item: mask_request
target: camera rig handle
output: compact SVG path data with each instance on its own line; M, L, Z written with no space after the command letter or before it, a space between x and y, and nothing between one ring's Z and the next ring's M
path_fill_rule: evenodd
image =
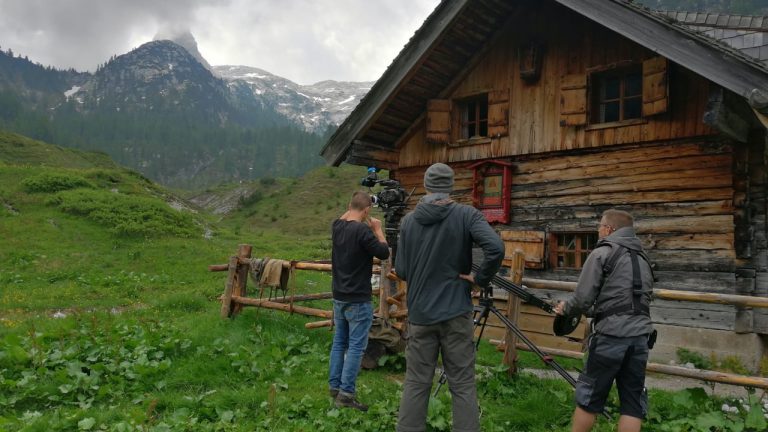
M539 308L550 314L556 314L555 311L554 306L539 297L536 296L524 288L496 274L492 278L491 282L494 286L502 289L519 297L523 301ZM479 265L472 263L472 270L477 273L480 269Z

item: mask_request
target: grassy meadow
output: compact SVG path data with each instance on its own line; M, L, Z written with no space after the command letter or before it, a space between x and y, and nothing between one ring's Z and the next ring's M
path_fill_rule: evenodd
M289 259L328 259L330 255L329 224L340 213L365 171L362 167L320 168L299 179L265 179L249 184L250 194L241 200L239 210L225 217L187 206L176 195L133 172L120 168L103 155L72 151L0 132L0 431L394 431L404 369L403 356L384 356L379 369L362 372L358 380L359 398L371 406L369 413L335 409L327 395L327 367L332 334L327 329L307 330L303 326L310 318L251 308L231 320L220 319L218 298L224 289L225 273L209 273L208 264L224 264L242 242L254 245L253 255ZM574 392L563 380L542 380L524 372L510 379L501 365L501 354L485 342L480 345L477 369L483 431L567 431ZM766 430L763 414L727 400L737 412L722 412L722 400L711 399L698 389L672 393L652 391L648 431ZM430 402L429 431L450 431L450 396L446 387ZM330 290L329 274L299 271L296 284L298 293ZM616 430L616 395L611 396L612 421L600 420L596 431ZM540 360L523 352L522 367L540 367ZM314 306L330 308L328 301L315 301Z

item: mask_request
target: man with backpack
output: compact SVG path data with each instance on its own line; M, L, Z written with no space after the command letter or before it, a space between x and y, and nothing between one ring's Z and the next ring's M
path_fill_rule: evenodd
M615 378L620 401L619 432L633 432L640 431L642 421L647 413L647 393L645 387L645 372L649 351L653 344L656 333L652 325L649 310L653 286L653 272L633 227L633 217L626 211L611 209L604 211L598 227L599 241L584 263L574 295L557 305L556 312L560 315L577 316L593 307L593 332L589 340L589 351L584 372L579 376L575 391L576 407L572 420L572 432L591 431L597 414L603 411L608 394Z

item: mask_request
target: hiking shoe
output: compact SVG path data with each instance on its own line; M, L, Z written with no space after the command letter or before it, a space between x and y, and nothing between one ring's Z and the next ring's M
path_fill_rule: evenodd
M336 399L336 398L338 395L340 390L335 388L331 388L329 391L329 394L331 398Z
M335 400L335 406L338 408L353 408L363 412L368 412L368 406L358 401L353 394L343 392L339 392Z

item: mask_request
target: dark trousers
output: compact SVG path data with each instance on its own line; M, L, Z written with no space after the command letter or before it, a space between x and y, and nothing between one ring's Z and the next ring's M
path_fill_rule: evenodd
M437 324L425 326L409 324L409 336L406 351L407 368L402 398L399 411L397 431L401 432L424 431L426 427L426 419L429 400L439 353L442 357L443 366L447 375L449 388L452 395L453 432L479 431L479 416L474 369L475 363L475 348L473 340L474 327L471 312Z

